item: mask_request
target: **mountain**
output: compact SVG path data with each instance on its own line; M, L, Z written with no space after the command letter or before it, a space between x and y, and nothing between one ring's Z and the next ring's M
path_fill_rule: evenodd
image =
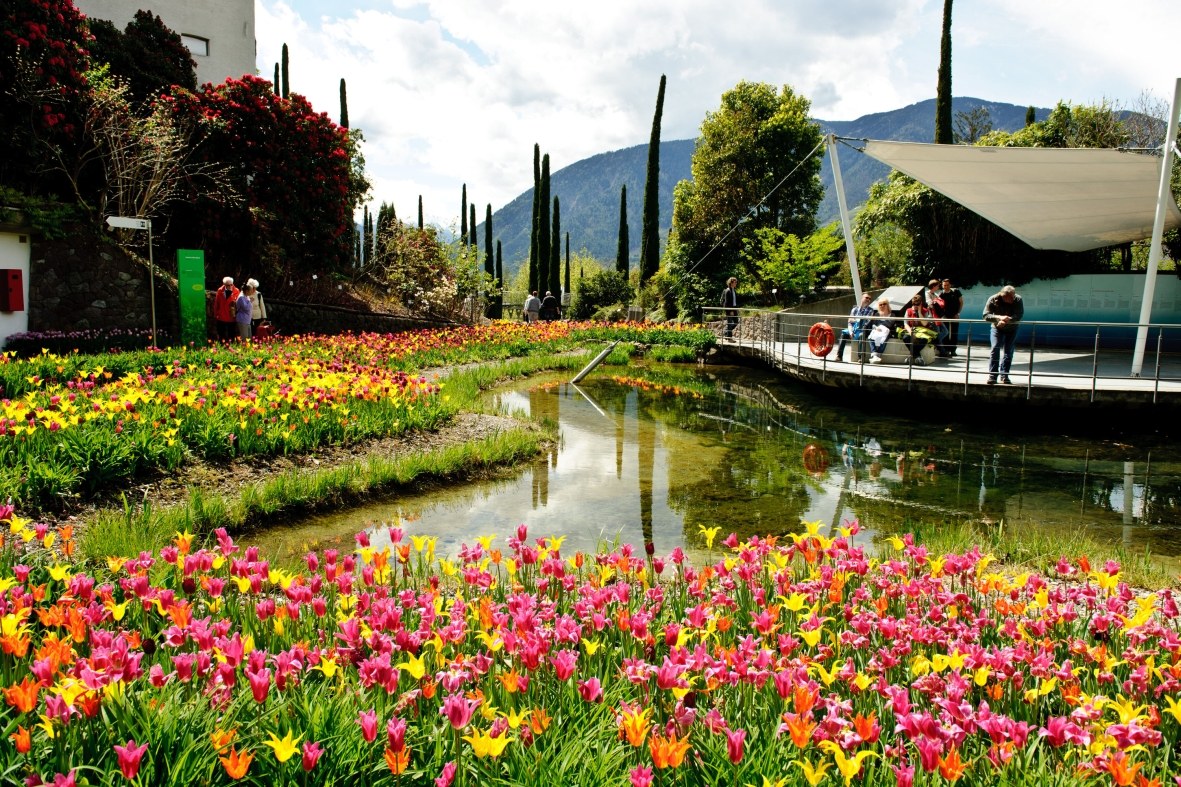
M615 260L617 247L620 187L627 184L627 208L632 266L638 265L641 237L641 214L648 145L643 144L590 157L551 173L551 194L559 197L561 204L561 231L570 234L571 251L584 250L603 261ZM934 139L934 98L895 110L872 114L850 121L815 120L823 132L854 139L872 139L921 142ZM493 214L494 235L502 242L507 279L528 262L533 194L531 188ZM661 142L659 198L661 244L662 248L671 224L673 188L678 181L691 178L690 163L696 140L688 139ZM851 210L864 203L873 182L885 178L890 168L845 146L839 153L848 204ZM1023 126L1027 107L967 97L953 98L953 111L967 113L982 107L988 111L993 129L1011 131ZM831 164L826 151L820 174L825 194L817 212L820 226L839 218ZM1050 109L1036 109L1037 120L1046 118ZM477 237L483 239L483 223L477 227Z

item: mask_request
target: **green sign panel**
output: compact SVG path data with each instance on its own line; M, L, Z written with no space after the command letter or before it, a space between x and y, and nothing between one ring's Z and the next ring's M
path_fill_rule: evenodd
M181 340L186 343L204 344L207 338L206 317L207 313L204 262L204 253L200 250L179 249L177 253L178 259L178 279L180 326Z

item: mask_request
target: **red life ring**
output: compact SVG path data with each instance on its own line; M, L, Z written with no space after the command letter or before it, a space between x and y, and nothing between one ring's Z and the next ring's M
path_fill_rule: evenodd
M819 357L823 357L827 356L834 346L834 332L830 325L824 322L817 322L811 328L808 335L808 346L813 355Z
M803 449L803 462L805 470L811 474L817 475L821 474L827 470L829 463L828 452L822 447L814 443L810 443Z

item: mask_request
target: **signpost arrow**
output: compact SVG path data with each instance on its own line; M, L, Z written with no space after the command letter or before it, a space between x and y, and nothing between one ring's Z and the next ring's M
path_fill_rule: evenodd
M115 216L107 216L106 221L107 225L114 228L118 228L140 230L150 230L150 219Z

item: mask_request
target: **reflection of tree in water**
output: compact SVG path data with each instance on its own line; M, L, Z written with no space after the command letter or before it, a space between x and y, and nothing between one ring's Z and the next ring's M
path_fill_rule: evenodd
M532 505L533 509L548 506L549 482L550 469L557 469L558 447L555 443L546 453L534 459L531 465L532 479ZM558 424L560 412L558 396L553 391L540 387L530 389L528 394L530 413L534 419L548 420Z

